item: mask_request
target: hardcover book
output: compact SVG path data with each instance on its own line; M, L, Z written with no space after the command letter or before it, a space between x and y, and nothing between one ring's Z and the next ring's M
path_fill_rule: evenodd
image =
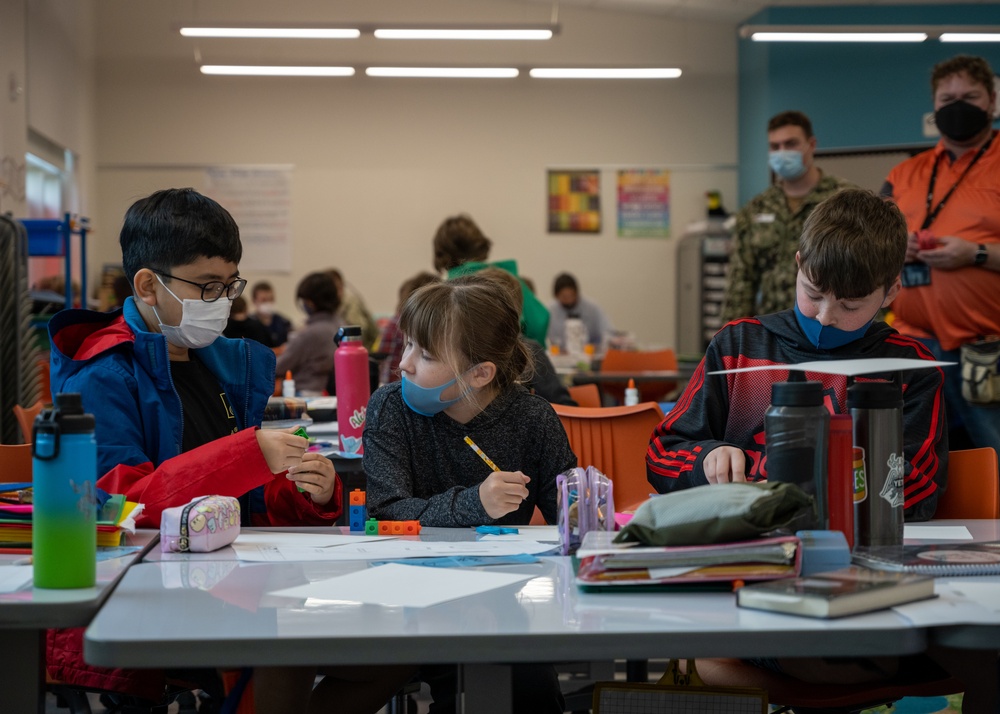
M740 607L822 618L832 618L889 608L896 605L934 597L934 578L921 575L878 571L855 567L851 567L805 577L757 583L740 588L737 592L737 603Z
M983 575L1000 574L1000 542L963 542L858 548L852 555L852 560L855 564L879 570L942 576Z

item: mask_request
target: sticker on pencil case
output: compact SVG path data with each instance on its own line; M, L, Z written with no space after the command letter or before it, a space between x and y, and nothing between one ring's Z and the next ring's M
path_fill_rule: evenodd
M1000 563L1000 552L971 551L951 550L930 550L917 553L917 557L921 559L935 562L960 564L965 563L979 564L988 563Z

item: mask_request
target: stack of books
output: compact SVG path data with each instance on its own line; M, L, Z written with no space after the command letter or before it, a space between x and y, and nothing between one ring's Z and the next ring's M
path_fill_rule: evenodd
M0 549L30 551L32 540L32 521L33 505L29 503L13 503L0 501ZM123 524L133 515L139 504L126 500L123 494L113 494L105 503L99 514L97 524L97 547L114 547L122 544L124 532Z

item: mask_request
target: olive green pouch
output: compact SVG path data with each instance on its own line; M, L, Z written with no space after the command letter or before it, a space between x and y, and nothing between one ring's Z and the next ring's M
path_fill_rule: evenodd
M651 546L674 546L722 543L754 538L789 524L798 512L808 509L815 511L815 501L793 483L731 483L700 486L650 498L637 509L634 516L615 538L615 542L636 542Z

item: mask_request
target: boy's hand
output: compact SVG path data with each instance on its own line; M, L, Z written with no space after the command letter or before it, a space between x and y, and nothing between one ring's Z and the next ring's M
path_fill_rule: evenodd
M715 448L707 454L703 462L703 469L709 484L736 482L746 482L745 469L745 454L741 449L730 446L721 446Z
M495 520L518 509L520 505L529 494L526 484L530 482L530 478L521 472L507 472L500 471L491 473L479 487L479 495L484 508L488 515Z
M318 505L325 505L330 501L334 493L336 482L336 475L334 467L331 461L316 452L306 452L302 458L300 463L289 467L286 478L295 482L302 491L309 493L314 503Z
M271 472L276 474L280 473L301 462L309 444L308 440L292 433L293 429L259 429L255 432L258 444Z

